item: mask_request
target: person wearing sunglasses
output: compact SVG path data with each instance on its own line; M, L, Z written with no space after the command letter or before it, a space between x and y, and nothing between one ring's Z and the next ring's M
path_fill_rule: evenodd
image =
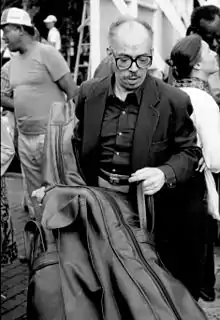
M89 186L98 186L116 192L128 202L135 198L137 184L142 183L144 196L154 196L156 221L155 226L155 242L159 253L163 250L165 258L163 262L175 276L186 285L196 299L198 295L196 282L200 257L196 256L192 238L197 245L198 233L194 234L193 227L188 228L188 220L191 216L190 208L193 201L196 207L198 190L202 195L205 189L205 184L203 175L196 171L201 154L201 150L196 144L196 132L189 114L193 111L189 97L183 92L148 74L153 60L152 40L153 34L151 27L147 23L135 18L122 17L110 26L108 38L109 46L107 50L108 56L112 63L112 72L108 77L94 79L81 83L75 110L78 121L75 131L75 139L78 143L79 159L84 179ZM180 253L179 249L180 241L185 250ZM137 220L137 214L133 218ZM197 227L197 221L193 221ZM186 257L180 259L180 255ZM196 186L199 180L198 189Z

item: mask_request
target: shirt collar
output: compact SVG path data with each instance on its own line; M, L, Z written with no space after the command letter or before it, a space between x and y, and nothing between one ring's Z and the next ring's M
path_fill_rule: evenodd
M134 91L128 94L129 95L134 95L136 99L138 105L140 105L141 104L142 94L144 86L144 80L143 84ZM117 97L116 96L114 92L115 77L114 73L111 78L110 84L108 92L108 96L106 97L111 98Z
M179 80L175 80L173 85L176 87L191 87L200 89L205 91L210 94L211 94L211 91L208 82L194 77L190 78L187 78Z

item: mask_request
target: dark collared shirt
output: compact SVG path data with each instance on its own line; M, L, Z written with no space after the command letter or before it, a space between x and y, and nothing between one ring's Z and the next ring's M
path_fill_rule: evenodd
M108 94L101 132L101 141L100 164L100 168L112 173L127 175L130 175L131 171L131 161L132 145L135 127L141 101L142 91L141 87L133 93L128 94L125 101L122 101L116 97L111 86Z

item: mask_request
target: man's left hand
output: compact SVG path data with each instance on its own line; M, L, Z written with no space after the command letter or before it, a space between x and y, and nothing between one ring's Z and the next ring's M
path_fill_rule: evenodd
M143 181L143 191L145 195L152 195L159 191L163 186L165 182L165 176L162 170L155 168L145 167L145 168L138 170L134 173L133 173L129 179L130 183Z

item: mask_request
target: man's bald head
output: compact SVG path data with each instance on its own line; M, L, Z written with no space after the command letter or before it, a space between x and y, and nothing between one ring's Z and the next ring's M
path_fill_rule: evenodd
M130 17L123 17L111 24L109 31L108 39L109 41L109 46L114 47L118 43L126 45L127 44L135 46L139 46L139 45L144 43L145 42L151 42L152 44L153 32L149 24L139 19Z

